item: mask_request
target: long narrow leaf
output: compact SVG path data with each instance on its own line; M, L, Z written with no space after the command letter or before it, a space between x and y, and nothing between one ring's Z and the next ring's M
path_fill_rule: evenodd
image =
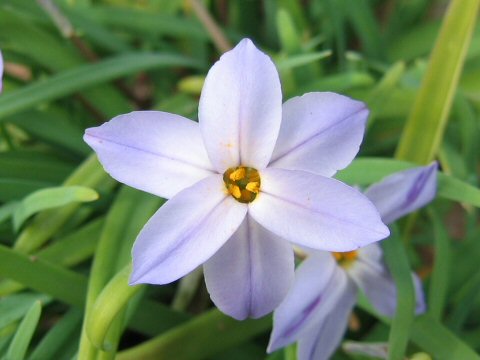
M51 188L39 190L31 194L19 203L14 213L13 217L15 230L18 230L25 220L37 212L66 205L75 202L90 202L98 199L98 193L94 190L90 188L81 186L62 186L64 187Z
M480 4L480 0L452 0L446 15L434 49L419 93L405 127L396 154L397 158L411 161L421 164L426 164L434 158L441 143L454 96L463 66L464 61L470 42Z
M388 360L395 360L404 358L404 356L408 342L410 332L414 317L415 309L415 295L410 268L407 256L397 232L393 231L393 235L387 240L382 243L384 251L385 259L394 279L397 290L397 307L394 318L392 319L391 330L389 336Z
M133 54L120 55L97 63L80 66L55 75L44 81L35 83L17 90L4 94L0 97L0 121L8 115L18 111L27 109L39 103L67 96L77 91L105 82L143 70L169 66L175 66L198 67L198 63L190 59L178 55L145 53L137 53Z
M41 303L38 301L36 301L29 310L21 322L15 335L8 349L6 357L9 360L23 360L27 351L30 342L34 333L40 317L41 313Z

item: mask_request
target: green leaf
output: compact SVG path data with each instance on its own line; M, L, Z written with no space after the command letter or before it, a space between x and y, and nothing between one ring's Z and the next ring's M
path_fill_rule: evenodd
M315 62L329 57L333 54L331 50L324 50L326 51L307 53L309 54L292 55L285 58L281 58L276 60L275 62L279 71L285 71Z
M8 117L8 122L13 123L29 133L32 137L43 141L58 149L62 154L66 150L74 154L83 157L87 156L91 150L83 140L84 129L73 122L69 113L53 106L49 106L47 109L35 110L29 110L12 115Z
M118 315L127 305L129 300L141 290L144 286L130 286L128 283L132 268L130 264L117 273L103 289L97 298L88 316L86 324L86 331L90 340L96 347L105 351L111 351L113 346L104 340L112 323Z
M357 0L353 1L350 1L346 7L350 21L355 29L362 43L364 51L370 58L380 59L384 58L382 40L380 36L381 32L380 30L370 2L366 0Z
M59 209L53 209L44 211L36 215L31 223L23 229L16 241L14 247L16 250L27 253L31 252L41 246L67 222L79 208L79 203L73 203ZM103 170L95 155L91 155L65 180L64 185L69 186L77 185L89 187L99 191L108 191L116 184Z
M18 204L17 202L10 202L0 206L0 223L1 223L12 216L14 216L13 215Z
M426 314L416 318L414 322L410 336L413 342L414 342L424 350L433 356L434 359L439 360L450 360L454 359L463 360L479 360L480 356L472 349L439 322L433 319L430 315Z
M39 64L44 68L51 72L58 72L73 68L86 62L78 49L70 43L59 37L52 34L41 27L33 24L30 18L20 11L16 11L13 6L3 5L0 8L0 37L1 45L7 47L29 59L29 63ZM107 84L99 84L94 88L86 89L83 94L87 100L95 109L100 114L107 117L116 116L118 113L127 112L132 109L126 98L117 89ZM4 117L0 115L0 121ZM22 28L22 32L17 30ZM3 93L2 97L7 96Z
M397 306L396 311L391 323L391 328L389 336L388 355L389 360L403 359L404 357L415 312L415 294L411 272L406 252L400 238L397 233L392 230L393 236L382 242L385 259L396 285L397 291Z
M82 317L82 312L77 309L72 309L68 311L42 339L30 356L29 360L59 359L64 353L68 343L72 341L74 342L78 342L77 338L80 332L80 328Z
M105 220L101 217L93 220L72 233L55 241L42 249L33 256L51 262L55 264L70 267L80 263L91 257L95 250L98 241L99 235ZM23 289L25 285L6 279L0 280L0 297Z
M33 193L21 201L15 210L13 218L14 226L16 232L29 217L38 212L44 210L62 206L75 202L90 202L98 199L98 193L94 190L90 188L81 186L62 186L64 187L51 188L39 190Z
M435 259L428 296L429 300L428 310L430 315L436 320L440 321L442 317L443 311L446 304L450 274L450 254L451 250L448 235L440 217L435 211L431 210L429 213L433 225L435 244Z
M131 348L118 353L116 359L119 360L132 360L137 359L148 360L165 359L188 360L195 360L201 358L208 358L212 355L235 345L240 344L247 340L268 330L271 325L271 317L265 317L255 320L237 321L215 309L204 313L185 323L157 337ZM188 343L188 347L184 345Z
M185 17L175 16L171 14L159 14L158 12L152 13L148 11L110 6L96 6L87 8L82 11L79 7L78 12L86 17L95 19L96 21L105 25L120 27L122 30L126 30L136 35L145 36L153 36L164 35L178 37L190 38L197 41L202 40L207 40L208 36L205 30L197 21L189 19Z
M0 179L0 201L4 201L17 200L24 197L33 192L43 188L52 186L57 185L53 183L40 181L19 179Z
M414 319L409 336L412 341L426 352L430 354L437 360L450 360L454 359L471 360L480 360L480 356L447 328L427 313L419 316ZM368 304L360 301L359 305L361 308L375 316L384 323L388 324L389 320L385 317L377 316Z
M36 151L9 151L0 153L0 178L10 179L15 178L56 183L60 183L69 175L74 168L72 164L60 160L53 156Z
M12 279L23 284L28 287L45 293L55 298L65 302L80 307L84 305L87 280L84 276L37 258L27 256L0 244L0 276Z
M35 302L39 301L46 305L50 300L48 296L42 294L26 293L21 293L3 297L0 301L0 329L22 318L33 305Z
M67 96L77 91L130 74L145 70L162 67L175 66L198 67L198 63L188 58L182 56L162 53L161 54L149 53L134 53L132 54L120 55L100 62L79 66L70 70L66 70L43 81L35 83L31 85L23 87L15 91L4 93L0 98L0 121L9 115L19 111L27 109L40 103Z
M277 30L280 41L281 47L284 52L288 54L292 54L297 53L300 49L301 42L300 37L298 33L292 18L288 12L284 9L280 8L277 13L276 19L277 23Z
M41 312L41 305L40 301L36 301L31 307L21 322L15 335L7 351L6 358L9 360L23 360L27 351L30 342L35 331L37 325L40 318Z
M96 300L102 290L114 275L130 261L130 254L133 243L140 230L162 202L164 200L128 187L123 187L110 210L105 223L94 258L90 278L87 295L86 318L89 319ZM98 350L90 343L84 326L81 337L79 352L79 358L90 357ZM116 339L109 338L111 351L115 349L121 333L120 329L122 324L116 322L113 331L119 331ZM115 249L115 256L112 256L112 249Z
M426 164L433 160L441 143L454 96L472 35L479 6L479 0L452 0L445 16L440 33L430 59L429 64L420 89L415 101L414 106L405 126L396 154L397 158L421 164Z

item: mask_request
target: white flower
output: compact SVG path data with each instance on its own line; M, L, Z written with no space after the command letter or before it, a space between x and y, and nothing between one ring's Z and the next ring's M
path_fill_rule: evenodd
M100 127L87 129L85 140L97 153L105 169L116 179L133 187L170 199L148 222L139 235L133 249L133 269L131 283L165 284L177 280L203 263L207 287L214 302L221 310L238 319L263 316L274 309L286 294L293 278L294 267L293 252L290 242L316 249L335 251L349 251L386 237L389 233L372 203L360 192L330 177L349 164L356 154L362 140L368 112L363 103L332 93L310 93L283 103L278 74L270 58L258 50L250 40L246 39L224 55L210 70L206 78L199 105L199 124L177 115L157 111L135 112L117 117Z

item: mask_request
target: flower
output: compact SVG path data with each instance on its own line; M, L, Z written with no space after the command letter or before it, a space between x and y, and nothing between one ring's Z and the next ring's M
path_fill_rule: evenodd
M362 290L373 306L381 315L392 316L396 308L396 288L393 280L382 259L382 251L379 245L375 243L355 251L343 252L308 251L309 257L297 268L294 284L286 297L274 313L274 324L268 349L269 353L298 340L298 360L315 360L328 359L340 342L347 326L349 316L356 301L358 289ZM435 163L429 166L416 168L396 173L371 186L365 193L377 207L386 223L391 223L402 216L427 204L435 197L437 164ZM417 302L416 310L419 314L425 310L425 306L421 283L416 275L412 274L414 282Z
M207 288L213 301L219 309L237 319L262 316L273 310L286 294L294 275L294 255L290 242L316 249L335 251L349 251L386 237L389 233L372 203L360 192L330 177L338 170L348 165L356 154L362 139L368 112L363 103L332 93L311 93L291 99L282 106L280 81L275 67L270 58L258 50L249 39L244 39L233 50L224 54L208 73L200 98L198 123L177 115L156 111L135 112L117 117L99 127L86 129L85 140L97 153L106 171L121 182L170 200L156 212L141 231L133 247L133 268L131 284L143 283L164 284L177 280L203 263Z

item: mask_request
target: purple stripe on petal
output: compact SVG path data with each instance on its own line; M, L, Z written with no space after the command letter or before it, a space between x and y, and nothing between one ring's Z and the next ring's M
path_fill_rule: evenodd
M133 261L133 268L130 284L146 283L157 284L167 284L185 275L206 261L217 252L236 230L240 225L247 213L247 206L238 202L223 192L224 184L221 175L213 175L180 192L159 209L146 224L137 238L132 251Z
M288 328L279 336L282 338L286 338L292 336L292 334L298 331L300 327L304 324L305 320L311 316L313 312L320 304L322 299L322 295L320 295L316 298L302 310L292 322Z
M436 193L437 185L436 174L437 176L437 163L435 162L428 166L418 167L395 173L387 177L378 183L374 184L365 191L365 195L372 201L377 208L384 222L388 224L407 214L412 212L424 206L434 199Z
M411 189L408 193L404 203L402 207L408 207L412 206L419 197L427 184L428 181L433 172L437 171L437 166L429 166L426 171L421 172L415 181Z
M244 221L232 236L215 255L204 264L205 283L212 300L220 310L238 320L242 320L248 317L259 318L273 311L280 303L286 295L294 278L294 256L292 246L288 243L262 227L247 215Z
M351 280L346 279L335 285L343 290L336 296L335 305L331 309L322 319L298 340L297 357L300 360L328 360L339 345L346 330L348 323L348 319L357 298L357 289Z
M345 271L336 262L331 254L327 252L316 252L308 257L297 270L295 282L286 298L274 312L273 330L267 351L271 352L308 336L324 323L325 319L336 309L347 288L351 288L351 294L354 299L357 291L353 282L349 280Z

